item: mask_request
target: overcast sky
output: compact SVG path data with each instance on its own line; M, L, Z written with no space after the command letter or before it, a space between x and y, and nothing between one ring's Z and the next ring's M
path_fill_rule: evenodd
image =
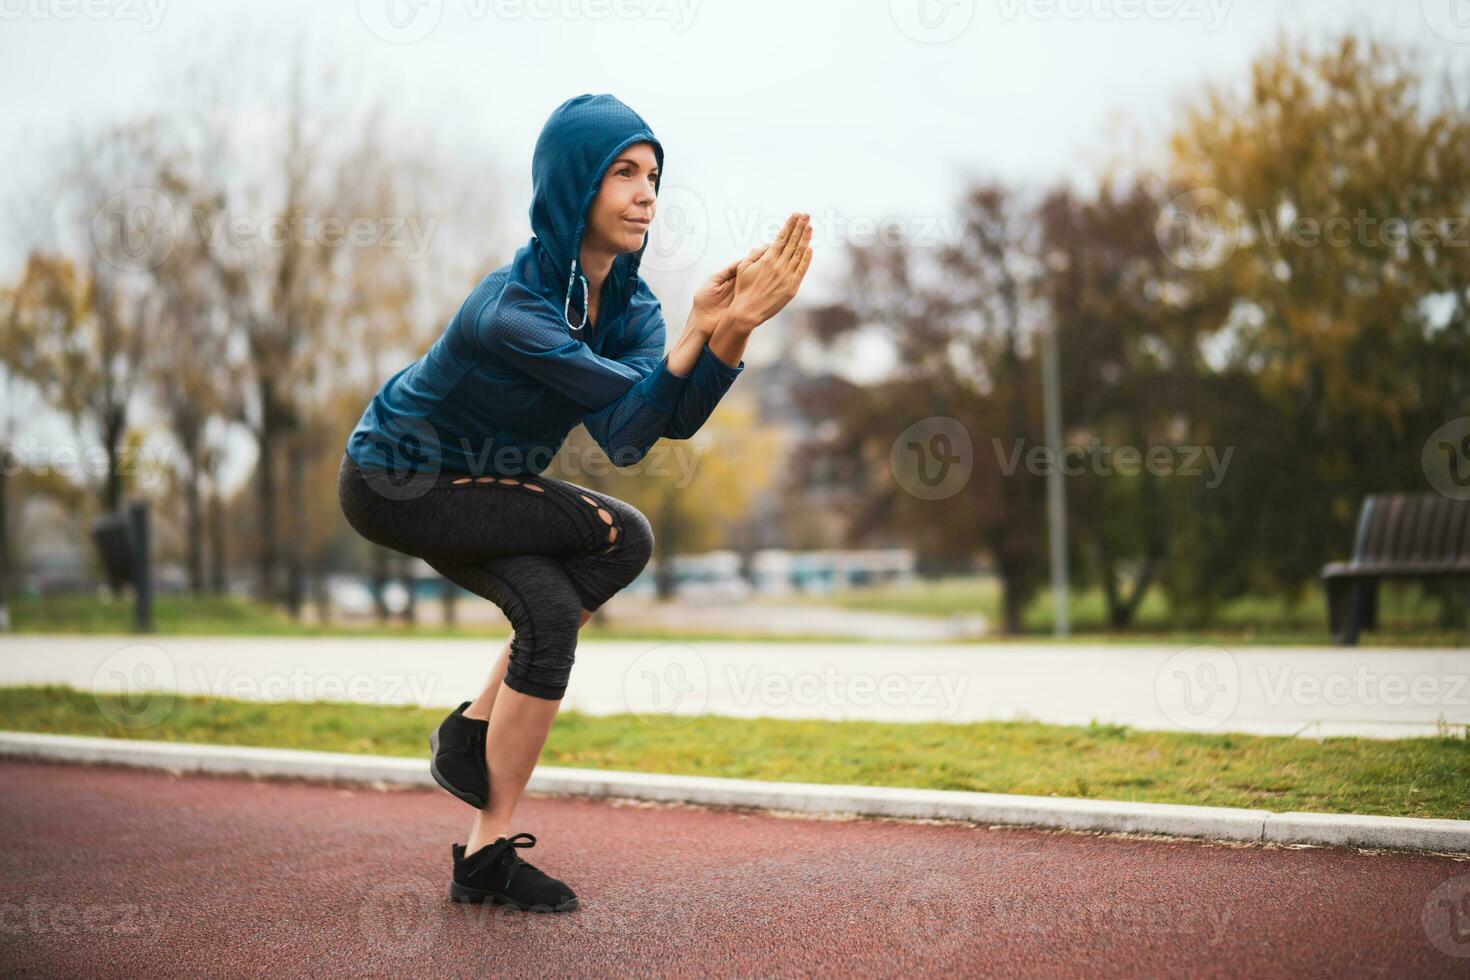
M553 107L579 92L612 92L645 116L666 147L666 182L695 193L710 222L699 270L738 256L745 236L800 208L826 219L817 244L841 242L856 220L943 214L968 174L1042 183L1065 176L1085 186L1110 132L1120 126L1155 144L1175 105L1211 78L1236 79L1281 26L1328 30L1349 25L1470 57L1470 0L677 0L189 0L0 0L0 85L8 95L0 126L0 168L45 167L44 138L62 120L115 118L154 105L167 68L204 33L304 34L314 60L333 62L401 119L486 165L487 187L528 236L529 164L535 137Z
M967 177L992 176L1039 186L1063 178L1087 187L1103 150L1154 151L1177 105L1211 79L1243 83L1246 67L1284 26L1319 37L1346 26L1417 44L1444 58L1470 57L1470 0L617 0L64 0L0 0L0 172L12 193L51 167L44 148L61 123L114 120L160 105L169 70L205 36L302 34L314 63L337 65L364 97L385 103L406 132L421 131L486 173L484 193L515 226L510 240L528 237L529 165L536 134L555 105L581 92L612 92L645 117L667 149L660 223L678 210L698 232L694 253L670 256L700 276L744 253L792 210L810 210L817 222L816 292L829 287L840 263L822 261L865 220L903 219L909 234L945 234L927 223L946 213ZM9 234L0 243L0 269L10 275L26 246Z

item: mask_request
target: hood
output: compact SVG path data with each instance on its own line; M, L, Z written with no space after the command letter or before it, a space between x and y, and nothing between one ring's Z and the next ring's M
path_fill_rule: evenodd
M587 281L580 268L579 254L590 206L599 189L603 175L619 153L634 143L651 142L659 168L659 186L663 178L663 149L647 124L638 114L611 94L583 94L565 101L552 112L537 140L532 161L533 197L530 212L533 240L546 281L566 290L548 298L562 305L567 326L577 330L585 322ZM616 257L609 278L614 298L626 301L636 284L638 269L649 239L637 251Z

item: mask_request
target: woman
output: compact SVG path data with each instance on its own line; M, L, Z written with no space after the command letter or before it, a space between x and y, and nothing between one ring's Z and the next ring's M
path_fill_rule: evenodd
M478 699L462 703L431 736L431 772L440 785L478 810L467 844L453 844L452 900L497 901L522 909L564 911L577 907L576 893L517 854L536 843L532 833L508 834L512 817L544 744L566 688L580 628L607 599L633 581L652 554L653 535L647 518L627 502L573 483L541 475L573 426L581 422L617 466L635 464L659 438L687 439L698 430L741 371L749 334L792 300L811 261L809 214L792 214L775 241L715 273L697 292L681 338L665 357L662 308L638 271L662 176L663 148L640 116L611 95L584 95L563 102L544 125L533 154L532 237L508 264L484 277L425 355L389 378L371 401L349 439L339 478L340 503L350 524L368 540L423 559L451 581L498 604L514 630Z

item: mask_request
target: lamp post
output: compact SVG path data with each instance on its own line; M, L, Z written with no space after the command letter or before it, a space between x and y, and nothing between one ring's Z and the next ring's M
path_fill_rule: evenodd
M1070 634L1065 502L1061 468L1062 436L1061 407L1056 324L1052 323L1042 334L1043 417L1046 440L1050 448L1052 463L1047 475L1047 501L1050 573L1053 602L1054 634L1061 638Z

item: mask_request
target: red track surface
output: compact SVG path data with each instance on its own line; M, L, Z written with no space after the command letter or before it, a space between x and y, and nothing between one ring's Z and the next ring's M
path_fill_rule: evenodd
M1470 863L1432 856L1216 845L891 821L799 819L707 809L527 797L511 830L534 832L539 844L522 854L578 891L582 908L566 914L533 914L449 903L450 843L464 840L471 810L442 792L267 782L0 760L0 974L7 977L203 975L855 975L982 974L993 976L1470 976Z

